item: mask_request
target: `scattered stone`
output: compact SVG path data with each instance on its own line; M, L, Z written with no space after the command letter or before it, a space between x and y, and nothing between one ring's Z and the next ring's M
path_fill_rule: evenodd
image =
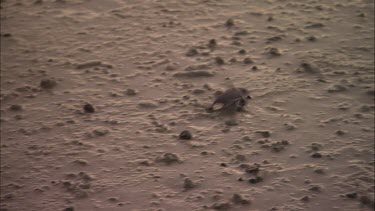
M250 204L250 200L246 199L242 196L239 194L235 193L234 195L233 193L232 199L233 203L238 204L244 205L249 204Z
M198 94L202 94L206 91L203 89L201 89L197 88L198 89L194 89L192 92L193 94L198 95Z
M109 200L107 201L114 202L112 203L117 202L120 200L116 197L111 197L107 199Z
M249 32L247 31L237 31L239 32L235 32L234 36L244 36L249 34Z
M250 64L254 63L252 59L247 57L247 59L246 57L243 61L244 64Z
M314 170L314 173L320 174L324 174L325 173L324 169L320 168L318 168Z
M42 4L43 2L43 0L36 0L32 3L36 5L38 4Z
M16 111L22 111L23 109L24 108L20 105L16 104L12 105L9 107L9 110L14 111L18 112Z
M322 190L321 186L317 185L311 185L309 189L310 191L317 192L321 192L321 188Z
M127 90L126 88L125 94L128 96L133 96L137 94L137 91L134 89L128 88Z
M231 204L228 202L217 202L215 203L210 207L216 210L222 210L220 211L229 210L231 208Z
M267 21L271 22L272 21L275 19L271 16L270 15L267 19Z
M225 26L227 26L229 28L234 26L234 20L231 18L230 18L226 21Z
M278 141L270 144L272 145L270 146L273 151L278 152L279 152L285 149L285 146L289 144L289 142L284 140L282 141Z
M216 64L221 65L222 65L226 62L220 57L215 57L215 60Z
M278 48L274 47L272 47L267 49L266 50L267 54L271 55L272 56L281 56L282 55Z
M217 41L215 39L211 39L208 44L208 47L211 49L215 48L217 45Z
M246 50L242 49L238 51L238 53L243 55L246 54Z
M225 121L225 125L230 126L234 126L238 125L237 121L233 119L229 120L227 120Z
M263 181L263 178L259 176L255 176L254 178L250 178L248 181L249 183L254 184L258 183Z
M255 132L261 135L265 138L267 138L271 136L271 132L269 131L257 131Z
M168 165L169 165L173 163L179 163L180 161L179 157L176 154L172 153L166 153L162 156L157 158L156 160L159 162L163 162L167 164Z
M309 146L312 150L317 151L319 151L321 149L322 145L317 143L313 143Z
M308 196L303 196L300 200L304 202L309 202L310 201L310 197Z
M258 70L258 67L257 66L253 66L251 69L254 71Z
M182 131L179 135L179 138L183 140L188 140L192 139L192 135L190 131L186 130Z
M275 42L278 41L282 40L282 36L273 36L275 37L271 37L267 39L267 43Z
M107 129L103 128L98 128L94 129L92 133L94 134L92 135L96 137L100 136L104 136L108 134L109 132Z
M258 164L253 164L255 165L250 165L245 167L245 172L249 174L255 175L259 172L260 168L260 165Z
M321 28L325 26L324 24L320 23L312 23L310 24L305 26L305 28Z
M143 100L139 102L138 105L139 107L148 109L153 108L159 107L158 106L158 104L156 102L147 100Z
M341 130L337 130L335 133L336 135L341 136L345 135L346 133L346 132Z
M348 198L355 199L359 196L358 195L356 192L353 192L349 193L345 194L345 196Z
M51 79L42 79L40 83L40 87L44 89L50 89L54 88L57 84L57 82L55 80Z
M83 166L89 165L88 164L88 162L84 160L80 159L78 159L72 162Z
M198 55L199 51L198 53L197 49L193 48L190 48L186 53L185 55L189 57L195 56Z
M305 38L307 39L307 40L311 42L314 42L318 39L314 36L312 35Z
M188 190L194 188L196 186L192 180L188 178L186 178L185 177L183 186L185 190Z
M211 72L209 71L205 71L201 70L203 71L189 71L176 73L175 72L174 77L184 77L188 78L205 77L211 77L215 75Z
M63 210L65 211L74 211L75 210L74 207L68 207Z
M86 103L83 107L85 113L94 113L95 111L95 109L92 104L87 103L87 105Z
M312 74L314 73L318 73L320 72L318 68L314 65L309 63L304 62L300 64L300 68L297 69L297 72L302 73L302 72L304 73L308 73Z
M284 123L284 125L287 131L288 130L291 131L289 130L294 130L298 127L291 123Z
M316 158L321 158L322 156L322 154L318 152L316 152L312 154L311 157Z
M227 167L227 164L225 163L220 163L220 166L223 167Z
M13 35L10 33L5 33L0 35L3 37L11 37Z

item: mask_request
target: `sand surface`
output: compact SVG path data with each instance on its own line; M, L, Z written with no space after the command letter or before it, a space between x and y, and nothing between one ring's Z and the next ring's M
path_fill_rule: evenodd
M1 0L1 211L112 210L179 211L202 210L280 210L339 211L372 210L374 205L374 2L370 0L263 0L187 0L181 1L163 0ZM252 98L244 111L231 114L221 112L207 113L205 109L214 99L215 92L233 87L243 87L248 89ZM178 135L185 130L189 131L192 137L185 133L182 140Z

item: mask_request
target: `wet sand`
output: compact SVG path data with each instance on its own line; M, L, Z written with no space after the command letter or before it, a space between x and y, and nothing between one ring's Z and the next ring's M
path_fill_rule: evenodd
M374 2L369 0L351 0L335 1L327 0L295 1L287 0L239 1L189 0L185 1L63 0L1 0L1 211L35 210L99 210L164 211L187 210L280 210L337 211L370 210L374 209ZM206 109L214 100L215 93L233 87L248 88L252 97L244 111L230 114L219 112L207 113Z

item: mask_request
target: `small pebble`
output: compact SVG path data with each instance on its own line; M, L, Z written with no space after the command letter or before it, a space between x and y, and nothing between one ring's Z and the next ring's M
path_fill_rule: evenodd
M246 204L250 204L250 201L249 200L244 198L244 197L239 194L235 193L234 195L233 193L232 200L235 204L240 204L244 205Z
M13 106L12 104L9 108L9 110L14 111L22 111L23 109L21 105L15 104Z
M68 207L63 210L65 211L74 211L75 210L74 207Z
M219 65L223 65L225 63L223 59L220 57L215 57L215 62Z
M137 91L134 89L128 88L125 92L126 95L129 96L133 96L137 94Z
M95 108L91 104L87 103L88 104L85 104L83 108L86 114L87 113L94 113L95 112Z
M356 192L353 192L345 194L346 197L349 198L353 199L357 198L358 194Z
M252 59L250 58L245 58L243 61L244 64L250 64L254 63Z
M58 83L54 80L50 79L42 79L40 83L40 87L44 89L50 89L54 88L57 84Z
M208 44L208 47L211 48L215 48L217 45L217 43L215 39L211 39Z
M311 157L316 158L321 158L322 156L322 154L318 152L316 152L312 154Z
M234 26L234 20L231 18L229 18L226 22L225 24L227 27L231 27Z
M179 134L179 138L183 140L188 140L192 139L192 135L190 131L185 130L183 131Z
M183 186L184 188L184 189L188 190L186 189L191 189L195 187L195 185L191 179L187 178L185 178Z

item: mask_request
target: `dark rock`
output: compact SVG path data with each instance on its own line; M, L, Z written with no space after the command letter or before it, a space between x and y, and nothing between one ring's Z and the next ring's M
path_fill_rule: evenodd
M229 29L229 27L233 27L234 25L234 20L231 18L230 18L226 21L225 26L227 26Z
M325 26L324 24L320 23L312 23L304 27L307 28L321 28Z
M354 199L358 197L358 194L356 192L353 192L345 194L346 197L349 198Z
M220 163L220 166L223 167L227 167L227 164L225 163Z
M218 210L229 210L231 208L231 204L228 202L217 202L213 204L212 207L213 209Z
M40 87L44 89L50 89L54 88L57 84L57 82L55 80L51 79L42 79L40 83Z
M163 162L169 165L169 164L181 162L180 161L179 157L176 154L172 153L166 153L162 156L157 158L157 161L162 162Z
M311 185L312 186L308 189L311 191L316 192L321 192L321 187L318 185Z
M217 45L217 43L215 39L211 39L208 44L208 47L211 48L211 49L216 47Z
M13 106L12 104L9 108L9 110L14 111L22 111L23 109L21 105L15 104Z
M312 154L311 157L316 158L321 158L322 156L322 154L318 152L316 152Z
M245 172L249 174L253 174L254 175L258 173L260 169L260 165L258 164L253 164L255 165L250 165L245 167Z
M263 178L258 176L254 178L250 178L248 181L249 183L254 184L258 183L263 181Z
M296 70L298 71L296 72L312 73L310 74L314 73L318 73L320 72L318 68L313 65L309 63L304 62L300 64L300 68Z
M83 108L85 113L94 113L95 112L95 108L90 104L88 103L84 105Z
M65 211L74 211L75 210L74 207L68 207L63 210Z
M198 51L194 48L190 48L186 54L185 55L189 57L195 56L198 55Z
M318 39L314 36L312 35L305 38L307 39L307 40L311 42L314 42Z
M238 53L244 55L242 54L246 54L246 50L242 49L238 51Z
M250 204L250 200L244 198L239 194L235 193L234 195L233 193L232 199L233 203L238 204L244 205L249 204Z
M310 197L308 196L303 196L300 200L304 202L306 202L310 201Z
M278 48L272 47L268 49L267 48L267 53L272 56L281 56L282 55L279 50Z
M128 88L125 92L126 95L129 96L133 96L137 94L137 91L134 89Z
M220 57L215 57L215 60L216 64L221 65L222 65L226 62Z
M251 69L254 71L258 70L258 67L257 66L253 66Z
M188 178L185 178L183 186L185 190L186 188L186 190L194 188L196 186L192 180Z
M335 135L342 136L346 134L346 132L341 130L337 130L335 133L337 134Z
M252 59L247 57L247 59L246 57L243 61L244 64L250 64L254 63Z
M192 139L192 135L190 131L185 130L183 131L179 134L179 138L184 140L188 140Z
M266 138L270 137L271 135L272 134L268 131L257 131L255 132L261 135Z

